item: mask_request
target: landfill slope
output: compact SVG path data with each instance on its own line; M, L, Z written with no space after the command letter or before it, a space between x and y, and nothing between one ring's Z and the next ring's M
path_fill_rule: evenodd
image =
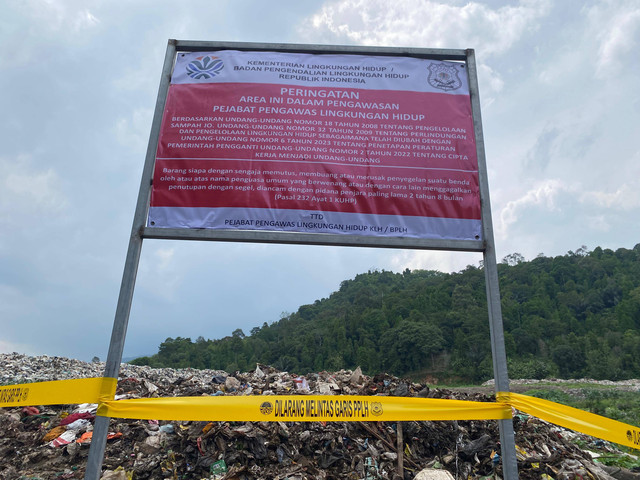
M549 378L545 379L510 379L509 387L511 392L520 393L525 394L530 391L537 388L542 388L546 390L558 390L569 393L573 395L578 395L581 389L585 387L608 388L614 388L620 391L640 392L640 379L632 379L615 381L607 380L597 380L584 378L578 379L568 379ZM494 379L490 379L479 386L450 387L454 392L479 393L490 395L495 391Z
M111 480L142 479L345 479L444 478L471 479L491 476L502 477L498 424L494 421L320 422L179 422L111 419L102 478ZM440 389L383 374L371 377L355 371L324 372L302 376L259 365L254 371L246 373L188 369L157 369L122 364L117 390L118 398L218 395L266 395L291 394L412 396L482 401L496 401L493 396ZM50 480L84 478L96 405L85 404L0 409L0 479ZM576 438L589 448L615 451L615 447L605 442L571 432L518 412L514 418L520 479L640 478L629 470L607 469L594 462L590 454L575 445ZM104 363L87 363L59 357L31 357L15 354L0 354L0 385L102 376Z

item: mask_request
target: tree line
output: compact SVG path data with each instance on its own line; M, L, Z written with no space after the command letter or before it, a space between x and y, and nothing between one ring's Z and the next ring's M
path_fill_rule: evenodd
M248 335L238 328L230 337L212 340L168 337L160 346L157 354L136 359L130 363L157 367L186 367L249 371L258 363L271 365L279 369L302 374L316 371L362 368L365 373L385 372L400 376L433 377L447 381L482 381L493 377L484 272L480 264L455 273L408 269L401 273L373 270L342 282L336 292L275 321L252 328ZM498 266L508 367L510 378L543 378L553 376L568 378L622 379L640 377L640 247L640 243L632 249L603 249L599 247L590 252L584 247L561 256L547 257L541 254L529 262L517 253L506 256Z

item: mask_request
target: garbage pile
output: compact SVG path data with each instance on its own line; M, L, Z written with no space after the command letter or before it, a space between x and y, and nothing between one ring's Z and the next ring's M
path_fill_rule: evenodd
M498 426L497 421L317 422L176 422L111 418L102 476L104 480L192 479L258 480L359 479L448 479L503 478ZM455 393L383 374L368 377L359 370L315 373L302 376L261 365L247 373L186 369L154 369L123 364L116 393L127 398L215 395L288 395L292 394L413 396L495 402L493 397ZM46 480L83 478L85 471L97 405L38 406L0 409L0 479ZM628 470L608 469L596 463L588 452L580 449L574 441L577 436L583 445L615 450L611 444L554 426L518 412L514 418L520 479L632 479L640 476ZM29 357L17 354L0 354L0 384L101 376L105 365L98 362L92 364L56 357Z

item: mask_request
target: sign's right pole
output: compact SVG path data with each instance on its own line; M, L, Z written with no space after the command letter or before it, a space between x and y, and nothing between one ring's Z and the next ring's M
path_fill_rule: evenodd
M485 246L483 255L491 341L493 365L496 392L509 392L509 384L502 317L501 304L493 230L485 154L480 107L479 92L474 50L469 48L466 52L468 74L477 152L482 211L483 238ZM504 480L518 480L518 473L514 430L512 419L499 420L503 474Z

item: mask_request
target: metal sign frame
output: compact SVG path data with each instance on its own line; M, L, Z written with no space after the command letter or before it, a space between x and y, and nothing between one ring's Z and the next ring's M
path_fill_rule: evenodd
M495 392L509 392L509 386L492 222L475 58L474 49L435 49L256 43L188 41L170 39L168 43L133 222L104 374L108 378L118 378L142 246L144 239L165 239L342 246L483 252L495 385ZM156 153L172 70L178 52L212 51L223 49L260 52L273 51L291 53L396 56L412 57L422 59L462 61L466 63L469 79L469 88L477 154L483 240L426 239L309 233L199 229L157 228L146 226ZM96 418L85 480L96 480L100 478L110 418L100 416ZM516 480L518 476L513 425L511 420L499 420L504 476L506 480Z

